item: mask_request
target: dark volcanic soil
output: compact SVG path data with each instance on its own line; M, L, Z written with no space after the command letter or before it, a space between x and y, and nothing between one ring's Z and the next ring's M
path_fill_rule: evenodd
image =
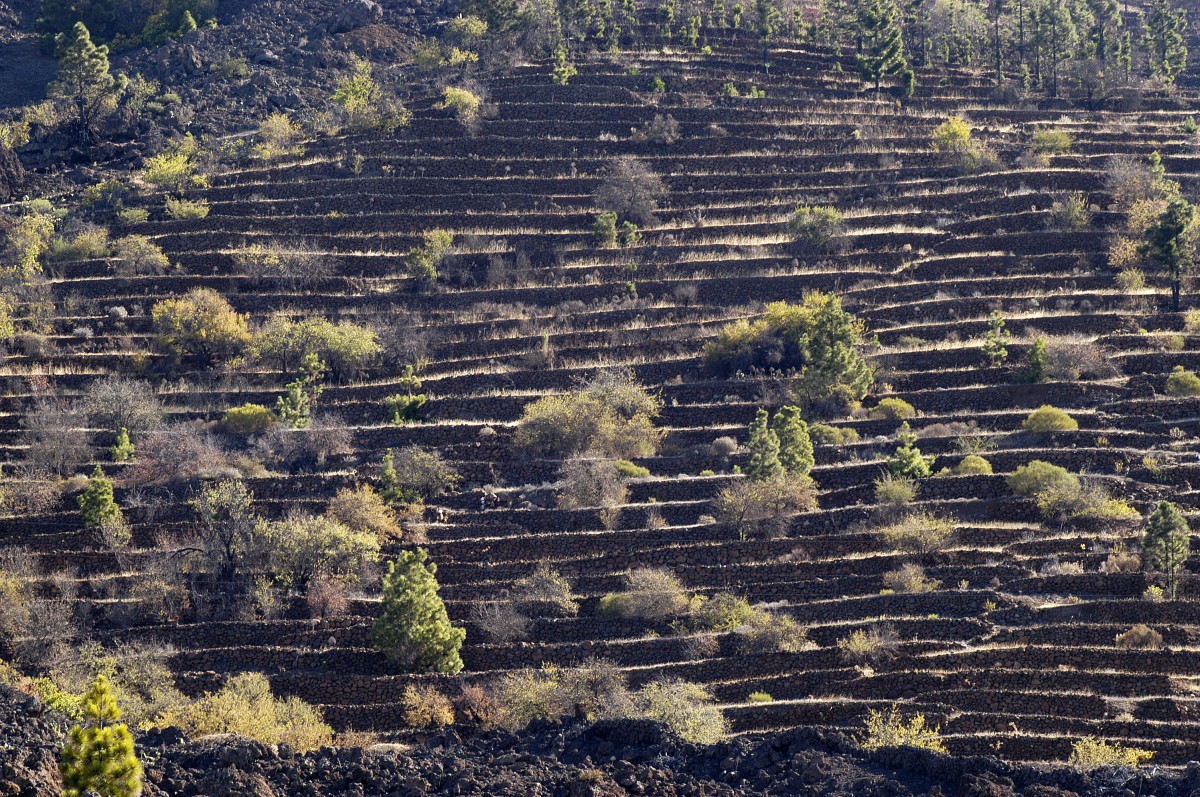
M957 758L904 749L885 750L869 757L842 736L806 729L764 736L742 737L707 747L679 743L656 724L641 720L597 723L536 723L517 735L498 731L466 739L452 732L430 736L423 744L362 749L325 749L298 757L282 744L278 749L230 736L188 742L173 728L140 737L139 753L147 771L146 794L179 797L323 797L327 795L414 797L421 795L485 795L492 797L623 797L627 795L851 795L858 797L903 797L907 795L959 795L963 797L1133 797L1137 796L1184 797L1200 794L1200 763L1170 775L1114 769L1082 775L1071 770L1015 766L989 758ZM54 762L65 722L35 699L0 686L0 796L38 797L59 793Z

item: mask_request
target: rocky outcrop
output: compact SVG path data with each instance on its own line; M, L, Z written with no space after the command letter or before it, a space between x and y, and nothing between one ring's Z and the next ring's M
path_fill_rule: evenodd
M334 34L352 31L373 24L381 22L383 18L383 9L379 4L370 0L348 0L337 13L330 25L329 31Z
M0 144L0 202L7 202L18 196L25 183L25 172L16 154L6 147Z

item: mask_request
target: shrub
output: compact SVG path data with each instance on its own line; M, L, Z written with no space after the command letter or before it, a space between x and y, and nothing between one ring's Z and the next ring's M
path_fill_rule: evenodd
M1075 231L1087 229L1091 225L1092 215L1089 209L1087 196L1082 192L1077 191L1068 193L1053 202L1049 211L1048 224L1051 228L1060 230Z
M920 748L942 753L948 752L941 738L939 728L927 728L925 715L919 712L906 722L894 704L886 713L871 708L868 716L864 734L858 738L859 744L868 751L872 751L888 747L909 747Z
M349 600L345 584L335 580L323 578L314 578L308 584L304 594L306 606L310 617L314 619L338 619L346 616L349 611Z
M746 598L729 593L721 592L701 601L690 618L689 625L692 629L714 631L731 631L750 624L755 620L758 613L750 604Z
M115 462L125 462L132 459L136 450L130 439L128 431L124 426L119 431L117 435L116 441L110 449L110 457Z
M329 369L333 381L341 381L361 373L371 365L382 352L382 347L375 332L368 327L347 321L334 323L321 316L306 316L295 318L283 313L276 313L259 329L254 338L251 354L257 361L275 364L284 375L299 373L308 359L315 357Z
M569 581L543 561L535 569L530 575L515 582L510 593L512 600L522 605L537 606L551 605L558 613L571 617L578 613L578 606Z
M411 727L423 729L449 726L455 722L454 708L450 700L432 685L419 686L410 685L405 688L401 702L405 723Z
M50 260L61 262L71 262L83 260L104 258L109 255L109 235L106 229L99 227L84 227L71 237L57 236L50 240L47 254Z
M271 572L279 584L302 592L313 579L320 578L335 580L348 585L357 583L369 567L379 561L380 541L373 532L353 530L333 518L314 516L294 510L285 519L271 523L258 533L263 539Z
M1132 649L1162 649L1163 639L1162 635L1145 625L1140 623L1133 626L1128 630L1117 635L1114 640L1118 646L1127 650Z
M1106 525L1119 525L1140 519L1139 513L1123 499L1113 499L1100 485L1060 485L1047 488L1036 496L1038 507L1044 517L1056 519L1063 523L1070 521L1089 521Z
M900 508L911 504L916 498L919 488L917 483L914 479L904 476L897 476L887 472L874 483L875 502L893 508Z
M587 507L612 507L625 503L628 495L628 489L621 474L611 460L599 459L582 456L575 456L565 461L559 469L559 485L558 504L562 509L572 510Z
M172 219L181 220L187 220L204 219L209 215L210 209L208 202L204 200L188 200L181 198L177 199L169 197L165 200L165 211Z
M848 636L838 641L837 645L843 658L852 663L869 663L894 658L898 649L899 641L894 628L889 625L873 625L867 629L857 629Z
M326 516L357 532L365 532L374 535L382 543L400 539L401 530L394 511L384 501L370 485L361 485L354 488L341 488L327 506Z
M712 697L703 686L670 678L661 678L649 682L638 694L637 701L646 717L664 724L682 740L696 744L713 744L721 740L728 732L728 724L720 708L714 705Z
M461 480L461 476L436 452L409 445L395 453L389 450L384 456L381 463L382 470L379 481L379 492L384 501L393 506L435 499L455 489Z
M403 425L423 420L427 411L428 396L424 394L413 394L394 394L385 398L388 422L394 425Z
M972 454L964 457L955 468L954 472L958 475L989 475L993 473L993 469L991 464L988 460L981 456Z
M617 228L618 218L616 212L600 212L596 216L593 228L593 234L596 244L603 248L614 248L617 244L618 235Z
M373 130L389 133L398 127L403 127L411 121L411 113L402 105L389 98L385 98L384 93L374 78L371 64L360 58L353 58L353 72L339 81L331 98L340 111L352 133Z
M636 464L628 460L618 460L613 464L619 475L626 479L641 478L646 478L650 476L650 472L648 468Z
M613 377L602 375L572 393L559 396L546 396L526 406L513 437L513 446L539 454L566 457L587 451L615 458L629 458L649 456L657 452L663 434L654 428L652 420L660 411L661 399L650 394L627 373Z
M383 582L383 602L381 616L376 620L371 633L372 644L406 672L430 671L456 673L464 667L459 653L466 631L451 625L442 600L437 594L436 565L427 561L428 557L423 548L412 551L402 551L395 561L389 563Z
M478 118L481 105L481 98L467 89L450 86L444 88L442 101L433 107L440 109L452 111L458 120L465 123L473 121Z
M1167 395L1179 397L1189 397L1200 396L1200 378L1193 372L1184 370L1183 366L1177 365L1167 379L1164 391Z
M178 727L194 739L213 734L233 733L267 744L287 743L298 752L307 752L332 743L333 731L324 721L319 710L298 698L277 699L273 696L269 681L261 673L244 673L233 677L219 692L206 694L197 700L167 711L153 723L157 727Z
M208 184L206 178L196 175L196 159L200 150L200 145L190 133L161 153L146 160L142 174L143 180L165 190L180 192L189 187L202 187Z
M1073 139L1069 132L1062 130L1046 128L1042 128L1034 131L1032 139L1032 145L1034 150L1039 153L1048 155L1057 154L1067 154L1071 152L1073 145Z
M118 261L115 267L116 273L120 276L162 275L170 266L170 261L161 248L144 235L129 235L116 240L114 248L114 256Z
M869 413L871 418L879 420L904 420L916 417L916 411L910 403L899 398L889 397L881 400Z
M708 448L710 456L718 457L726 460L740 449L736 439L731 436L723 436L714 439Z
M631 140L637 143L644 143L648 142L669 145L676 143L681 137L678 121L671 115L656 114L653 119L632 132Z
M714 513L724 523L731 524L743 539L753 530L772 532L783 526L788 518L801 512L814 511L817 507L816 484L808 477L785 473L760 481L741 479L720 491L714 502Z
M260 434L276 423L278 419L273 411L261 405L252 403L248 403L230 409L222 416L221 425L224 431L244 437Z
M1039 460L1033 460L1025 465L1019 466L1007 480L1009 487L1017 494L1024 497L1034 497L1052 487L1069 487L1078 488L1080 484L1078 477L1070 473L1064 468Z
M72 727L67 741L62 749L59 766L65 797L81 797L88 793L97 793L109 797L136 797L142 793L143 770L136 756L133 737L127 727L119 722L121 714L114 694L105 675L99 675L81 701L83 724Z
M812 648L813 644L808 640L807 629L790 616L777 614L757 609L748 625L738 630L741 641L741 650L753 653L773 653L777 652L794 653Z
M1119 766L1136 768L1152 759L1154 752L1138 748L1127 747L1119 743L1106 741L1089 736L1075 742L1068 763L1072 767L1084 771L1107 766Z
M453 234L443 229L433 229L423 233L423 245L409 250L405 257L405 263L409 274L416 278L429 282L437 281L439 274L439 269L453 248L454 241Z
M819 423L809 425L810 438L814 444L839 446L857 442L859 438L857 430L851 427L837 427Z
M195 288L183 297L163 300L154 305L151 314L158 346L180 359L191 359L208 366L230 359L246 349L251 340L245 317L235 312L228 302L213 290L205 288Z
M962 172L971 173L977 171L991 164L995 158L994 154L973 139L970 125L958 116L952 116L934 130L931 139L935 151L945 154Z
M946 547L955 529L952 520L922 511L910 515L878 530L885 542L895 549L909 552L923 557Z
M155 389L149 383L117 375L109 375L91 382L84 393L82 406L91 424L95 427L113 429L126 428L133 439L139 439L161 425L165 412L155 393Z
M1045 356L1044 369L1046 376L1052 379L1068 381L1074 381L1084 377L1091 378L1105 378L1116 375L1118 371L1113 367L1103 350L1095 341L1076 336L1060 336L1045 341Z
M661 179L645 165L633 157L626 156L617 159L606 168L604 177L592 195L598 211L615 213L619 218L628 220L644 227L655 224L657 220L655 216L659 203L668 191Z
M602 616L634 617L651 619L684 614L691 608L692 600L677 577L669 571L661 568L642 567L634 569L626 575L627 587L623 593L610 593L601 598L597 612Z
M773 702L774 698L768 693L760 691L756 691L749 694L747 700L748 702L757 704Z
M296 156L303 153L303 147L298 144L302 131L286 114L281 112L270 114L261 124L257 135L258 140L253 149L254 157L263 160L271 161L288 156Z
M836 208L829 206L814 206L805 205L797 207L788 222L788 231L797 245L808 251L819 252L828 252L835 248L845 234L846 228L843 216Z
M472 608L472 619L488 640L494 643L509 643L528 638L530 618L511 602L500 600L476 602Z
M1045 405L1032 412L1022 423L1022 428L1027 431L1038 433L1078 430L1079 426L1077 421L1064 411L1049 405Z
M899 568L884 574L883 579L885 586L898 592L911 593L922 593L934 591L941 585L940 581L928 579L923 568L919 565L914 563L905 563Z
M82 514L84 526L88 528L98 528L106 524L123 523L123 517L120 509L113 499L113 484L104 474L101 468L97 464L87 485L77 498L78 505Z
M246 277L259 282L270 281L288 290L297 290L310 287L331 276L336 272L336 264L332 258L321 253L316 243L298 240L287 242L270 240L264 243L256 242L242 245L233 255L234 264Z

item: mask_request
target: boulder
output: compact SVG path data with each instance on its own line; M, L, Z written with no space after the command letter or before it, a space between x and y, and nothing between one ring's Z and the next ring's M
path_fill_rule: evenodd
M372 0L349 0L339 10L329 28L331 33L342 33L352 31L381 21L383 12L382 7Z

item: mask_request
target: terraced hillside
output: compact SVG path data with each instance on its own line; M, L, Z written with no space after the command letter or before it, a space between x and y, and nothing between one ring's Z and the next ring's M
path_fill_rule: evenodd
M1085 474L1147 515L1162 498L1195 511L1200 402L1163 394L1172 367L1198 368L1197 335L1170 306L1166 284L1122 285L1107 260L1112 235L1124 223L1106 175L1114 156L1161 156L1166 178L1197 195L1198 140L1181 125L1200 102L1200 78L1189 72L1169 97L1146 96L1137 111L1088 111L1057 103L998 104L987 78L966 70L922 74L912 101L864 90L852 64L816 47L778 46L764 75L755 37L726 30L706 34L712 54L672 47L581 59L568 86L555 85L547 62L483 80L495 113L469 131L431 98L412 103L413 122L393 135L335 136L306 141L303 155L262 166L221 170L188 197L209 202L207 218L134 223L179 266L162 275L118 276L103 259L59 264L50 285L58 305L49 350L7 356L2 439L7 472L27 457L21 419L30 403L53 393L74 398L107 372L157 368L150 307L194 288L214 288L255 325L279 310L318 310L332 319L375 325L421 349L425 421L391 425L384 398L407 390L398 366L382 364L324 389L320 409L350 426L352 445L310 472L246 470L245 482L268 517L302 506L319 513L339 489L375 477L384 452L414 445L435 449L464 477L457 492L429 502L421 525L451 619L467 628L464 678L483 684L515 668L614 660L635 686L665 674L708 686L738 734L808 725L859 730L869 710L896 705L938 723L951 753L1063 761L1080 737L1118 739L1154 751L1156 765L1183 765L1200 739L1197 578L1185 572L1178 600L1144 598L1156 575L1117 567L1113 554L1139 548L1143 525L1046 521L1034 501L1014 495L1005 476L1034 459ZM138 464L104 463L133 531L132 544L117 557L81 529L74 499L3 521L4 540L33 547L45 573L68 572L102 642L167 642L181 688L194 695L243 670L266 672L275 690L317 704L335 728L402 734L405 686L451 677L403 675L369 644L378 591L356 597L346 618L310 621L299 601L272 619L124 622L121 605L159 557L162 535L190 523L189 485L124 482ZM714 377L701 352L725 325L811 291L836 292L874 338L867 355L878 371L868 408L889 397L912 403L919 449L951 472L923 480L912 508L955 519L951 542L920 560L935 591L886 590L884 576L913 558L888 546L877 531L889 516L874 487L896 445L899 422L861 411L828 422L858 437L815 447L819 509L792 517L780 533L743 535L714 519L713 499L748 466L747 429L760 407L779 407L779 378L757 374ZM524 406L612 368L627 369L661 396L664 442L619 507L562 509L553 498L559 463L511 444ZM694 593L742 595L806 626L812 644L796 652L742 653L737 632L673 633L664 620L598 616L598 602L638 566L667 567ZM157 388L172 421L213 421L248 400L272 406L289 377L260 365L235 363L221 371L177 372ZM596 246L594 193L616 158L629 155L661 177L668 191L640 240L624 248ZM544 562L570 580L581 602L578 616L536 617L525 640L492 641L474 607L508 599L514 584ZM335 264L331 275L304 289L244 277L235 257L245 245L297 240ZM793 247L787 220L799 204L833 205L845 216L844 245L815 254ZM1073 341L1067 360L1100 351L1110 367L1036 383L1021 378L1036 337ZM996 161L971 174L929 145L934 131L950 116L963 116ZM433 228L453 233L455 245L435 288L407 274L404 257ZM899 637L892 655L850 662L837 644L855 632L885 626ZM1021 431L1029 412L1046 404L1068 411L1079 429L1042 434ZM1036 129L1068 131L1071 151L1029 158ZM1070 192L1083 192L1092 220L1072 230L1055 221ZM990 360L982 347L994 313L1011 333L1006 361ZM1115 639L1140 622L1162 634L1161 648L1128 647ZM994 473L952 472L973 451L989 460ZM659 116L675 119L678 135L643 135ZM709 444L726 435L744 446L731 454Z

